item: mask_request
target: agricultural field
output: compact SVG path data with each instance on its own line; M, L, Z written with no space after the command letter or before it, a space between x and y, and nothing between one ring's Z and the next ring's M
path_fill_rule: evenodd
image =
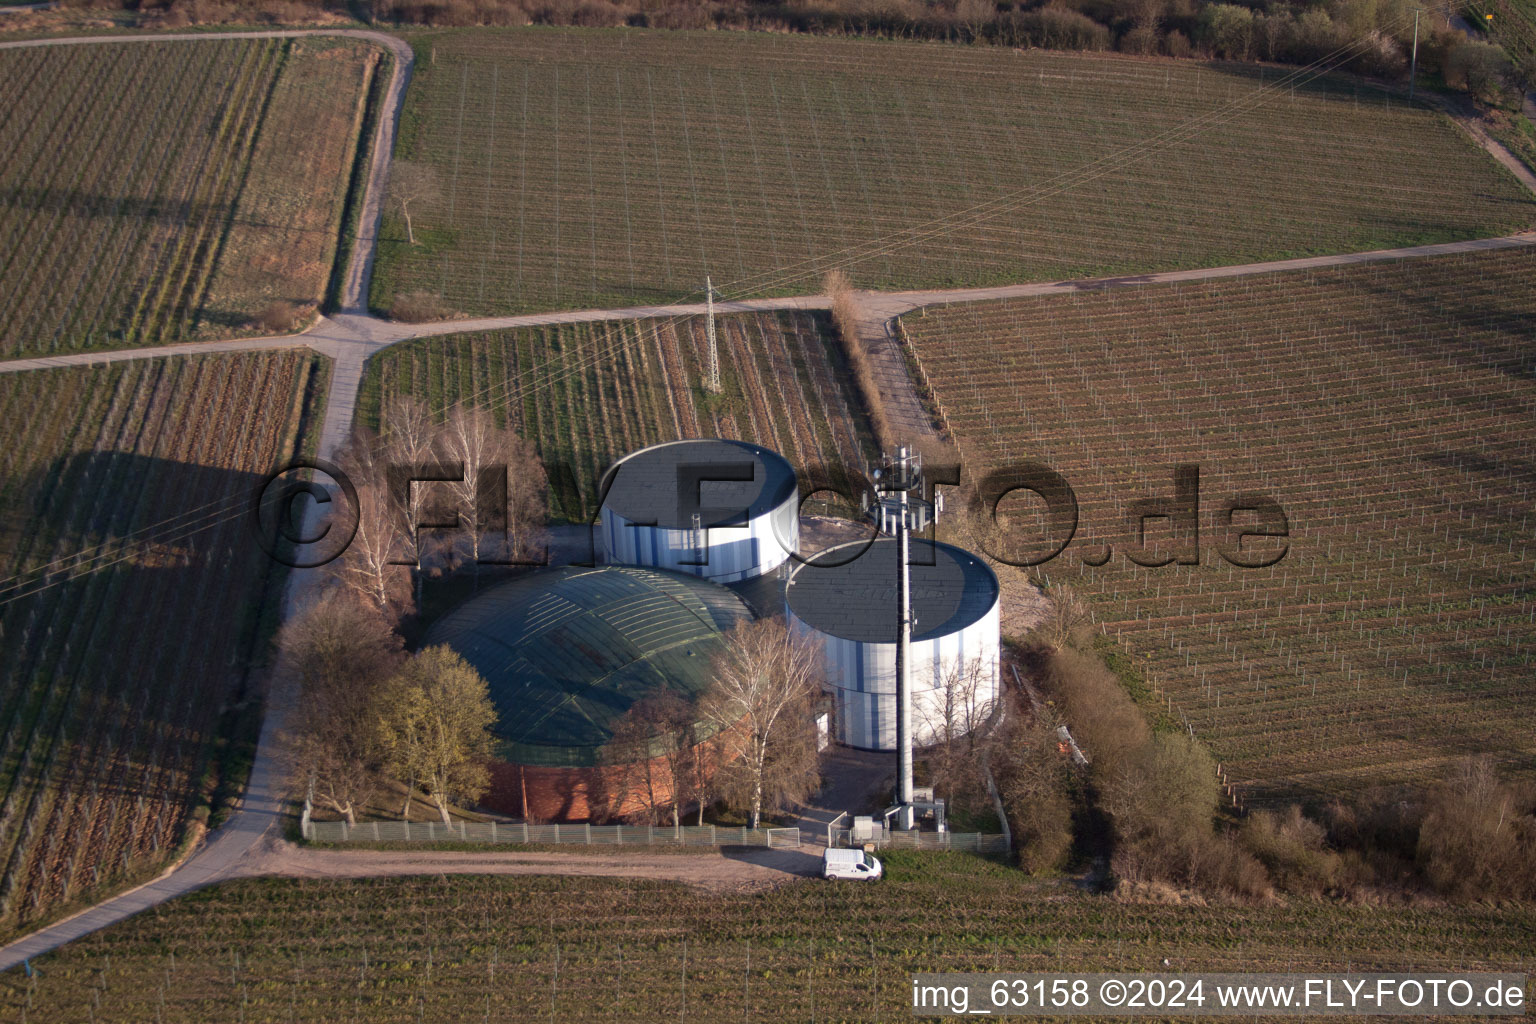
M0 51L0 75L7 83L7 101L0 117L0 326L0 357L150 345L251 332L275 301L314 309L327 285L368 86L380 62L377 49L351 40L318 38L61 46Z
M1081 506L1077 539L1034 574L1092 596L1098 619L1127 646L1159 692L1160 710L1190 724L1254 800L1319 797L1437 779L1454 759L1488 752L1525 776L1536 762L1531 676L1536 634L1536 546L1531 545L1536 474L1536 249L1526 249L933 309L902 318L916 357L972 474L1029 459L1065 475ZM1130 563L1130 501L1145 496L1172 499L1175 464L1198 463L1201 518L1200 564L1144 568ZM1288 550L1269 568L1237 569L1216 552L1225 538L1224 502L1253 491L1272 495L1289 521ZM1148 547L1172 554L1167 523L1151 522ZM1038 536L1037 513L1024 509L1019 535ZM1246 549L1274 555L1278 542L1259 538Z
M813 880L758 894L704 893L673 884L627 880L441 876L349 882L268 880L239 882L194 894L40 958L29 981L18 968L0 976L0 1022L92 1019L98 1023L147 1021L452 1021L907 1020L913 971L993 971L1165 970L1258 971L1339 970L1346 950L1351 970L1526 970L1532 914L1520 908L1367 906L1307 901L1265 906L1184 906L1084 895L1062 884L1024 882L1014 869L962 855L890 853L887 878L877 885L830 885Z
M777 449L798 466L862 467L873 445L824 314L783 312L717 316L721 393L711 395L704 387L708 355L704 318L599 322L436 337L390 347L371 360L360 398L359 420L375 427L381 406L391 395L412 395L438 413L460 400L484 406L534 444L551 475L551 514L557 519L586 523L597 511L596 493L602 472L619 456L651 443L689 437L724 437L756 441ZM553 468L568 466L568 476Z
M720 32L532 30L415 33L416 69L403 117L396 157L431 169L437 188L414 207L415 246L395 205L384 227L370 303L387 311L403 293L430 292L451 312L484 315L652 302L702 292L707 274L731 297L817 292L825 269L843 263L859 287L941 287L1203 266L1502 234L1536 224L1536 202L1444 116L1350 77L1295 81L1287 69L1091 55Z
M282 575L251 536L247 505L265 474L294 455L303 424L324 391L325 363L305 349L276 352L139 360L0 375L0 422L6 425L0 452L0 626L6 657L0 667L0 934L28 927L81 897L140 875L167 859L192 826L196 804L210 802L215 752L260 705L250 665L260 657Z

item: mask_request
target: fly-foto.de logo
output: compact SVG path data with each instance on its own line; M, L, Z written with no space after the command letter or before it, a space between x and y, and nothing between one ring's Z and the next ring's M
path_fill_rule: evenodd
M1070 556L1089 567L1105 566L1118 556L1142 568L1199 565L1206 549L1234 567L1258 569L1278 564L1290 550L1290 521L1281 503L1268 493L1251 491L1213 497L1202 493L1200 466L1190 463L1175 465L1162 493L1141 493L1124 502L1121 522L1095 525L1123 528L1121 541L1073 545L1084 526L1077 494L1068 479L1044 463L1023 460L971 478L958 463L931 465L924 471L922 500L935 510L955 509L970 540L995 562L1027 569ZM301 460L270 473L251 495L250 522L260 545L271 557L296 568L320 567L383 535L399 538L379 557L391 565L422 565L422 537L430 532L440 548L453 536L472 537L470 561L483 565L549 565L549 548L514 536L517 482L504 465L478 466L470 480L462 463L447 461L378 467L374 479L356 481L338 466L321 460ZM678 519L701 533L700 556L707 559L709 532L739 528L750 512L719 497L753 477L754 463L729 461L679 464L665 486L673 489ZM800 513L812 502L861 523L871 543L876 533L873 513L890 484L846 467L813 464L795 470ZM566 560L596 563L595 514L588 523L565 527L578 533L577 543L566 546ZM774 520L768 535L795 561L806 561L793 532ZM575 474L567 464L550 463L546 478L574 486ZM614 475L602 479L595 507L606 502ZM939 529L930 521L923 533Z

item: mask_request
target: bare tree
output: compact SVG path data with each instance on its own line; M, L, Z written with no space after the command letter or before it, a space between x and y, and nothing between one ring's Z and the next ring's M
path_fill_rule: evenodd
M1441 892L1468 899L1510 898L1527 900L1536 894L1536 800L1536 788L1503 781L1492 758L1485 756L1455 764L1448 778L1430 793L1418 839L1417 858L1429 881Z
M1069 646L1084 646L1092 639L1093 617L1089 604L1069 587L1057 585L1051 587L1046 594L1046 612L1044 617L1031 631L1032 638L1053 650L1060 650Z
M301 687L300 705L285 743L295 783L308 788L316 802L343 815L349 824L356 824L356 810L373 794L378 748L369 717L381 684L401 662L401 640L378 610L362 602L351 592L331 588L300 610L279 632L278 643L284 669L296 673Z
M532 444L496 424L489 410L460 404L451 408L439 433L441 451L446 460L463 466L463 478L449 486L466 533L470 559L477 568L481 561L482 548L492 531L502 533L506 559L524 560L539 550L545 516L546 475Z
M402 564L411 550L411 536L403 511L390 497L386 480L387 460L383 445L377 437L364 430L356 430L341 458L343 468L353 482L358 500L356 532L342 556L329 564L328 571L344 586L365 599L378 609L399 609L409 601L410 585L405 568Z
M389 467L412 471L435 463L443 431L422 402L408 395L396 395L384 407L380 440L381 461ZM405 522L411 537L413 553L419 562L420 552L414 549L418 542L417 525L421 523L429 494L427 486L418 481L409 485L406 494L395 497L404 501Z
M545 525L548 516L547 501L547 474L534 445L529 441L514 434L510 436L507 448L508 483L507 558L525 560L539 556L545 549Z
M934 782L954 807L958 798L981 791L982 780L979 756L981 733L996 707L995 666L976 658L963 663L957 659L944 664L934 680L929 699L917 703L915 713L924 743L930 746L927 756Z
M455 798L475 800L483 794L490 780L487 765L493 746L492 728L497 718L484 678L450 647L429 647L415 655L383 686L377 712L378 735L388 768L404 780L424 783L445 824L450 823L448 804Z
M419 210L441 194L441 187L435 170L429 165L407 160L394 160L389 168L388 191L391 199L399 208L406 222L409 244L415 245L412 211L413 207Z
M650 752L653 738L650 725L637 711L638 701L615 723L611 737L599 752L599 762L603 769L602 808L596 809L600 818L616 819L625 818L637 823L655 823L660 800L661 772Z
M641 715L652 724L659 742L659 754L664 772L673 826L680 825L682 807L695 796L695 721L697 716L695 706L671 689L657 691L643 699Z
M602 760L607 768L607 815L655 824L668 817L674 825L680 824L682 806L692 797L696 782L693 746L695 707L674 690L664 689L652 692L634 703L616 724L611 740L603 747ZM644 810L625 813L625 807L638 804Z
M423 524L440 521L439 515L429 513L430 499L448 497L440 488L453 484L419 479L417 473L443 462L440 452L444 435L444 427L434 419L425 404L409 395L395 395L385 405L382 416L379 457L385 471L383 477L391 501L395 503L403 534L404 559L412 565L413 591L417 608L422 604L423 570L433 556L422 534ZM401 473L409 477L400 491Z
M492 415L485 409L456 403L449 411L440 435L441 449L447 460L463 466L463 477L448 486L455 500L460 521L466 532L470 559L478 574L482 542L489 526L484 517L488 514L481 491L487 475L499 473L507 469L508 435L497 426Z
M764 809L776 810L809 797L820 781L813 708L820 689L818 661L811 647L775 619L742 624L726 635L726 644L715 663L715 680L700 702L700 718L714 727L728 751L732 744L731 736L740 735L740 755L723 767L719 774L726 799L748 811L750 827L758 828Z
M996 19L998 12L996 4L985 0L958 0L955 10L955 20L965 28L971 42L983 41L988 25Z

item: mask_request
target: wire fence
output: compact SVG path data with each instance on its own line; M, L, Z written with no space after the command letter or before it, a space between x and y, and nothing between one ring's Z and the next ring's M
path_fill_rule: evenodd
M759 828L706 826L688 827L571 824L530 825L526 823L373 821L350 825L344 821L306 821L301 828L305 840L329 843L366 842L461 842L495 844L649 846L752 846L777 849L801 847L801 837L798 828Z
M871 841L877 848L886 849L950 850L988 854L1007 854L1010 850L1007 836L998 834L937 832L901 831L877 829ZM832 828L829 832L829 847L853 847L852 829Z

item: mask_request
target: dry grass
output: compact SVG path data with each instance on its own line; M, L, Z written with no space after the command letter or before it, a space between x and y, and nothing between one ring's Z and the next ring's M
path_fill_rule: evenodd
M847 362L857 391L863 403L874 434L883 448L890 450L893 446L893 436L880 390L875 380L867 350L858 329L859 312L848 277L842 270L832 270L824 277L823 290L830 300L835 336Z

